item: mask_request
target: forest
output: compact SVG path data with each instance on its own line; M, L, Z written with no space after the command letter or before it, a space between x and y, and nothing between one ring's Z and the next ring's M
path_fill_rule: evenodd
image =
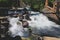
M30 5L31 7L32 8L38 10L39 10L43 9L45 2L45 0L4 0L0 0L0 7L9 7L14 6L19 7L19 5L20 1L23 1L26 5ZM49 0L50 5L54 0Z

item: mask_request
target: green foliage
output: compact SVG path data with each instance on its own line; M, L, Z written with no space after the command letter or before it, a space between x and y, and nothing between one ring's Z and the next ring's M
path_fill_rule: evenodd
M32 8L40 10L44 8L45 0L23 0L25 3L29 5L30 3L31 7ZM53 3L55 1L53 0L47 0L51 3Z
M49 2L53 3L55 0L49 0Z
M0 0L0 7L8 7L9 5L9 7L13 5L14 5L18 4L16 2L18 1L14 0L16 1L10 0Z
M30 5L31 7L32 8L40 10L44 8L45 0L22 0L24 3ZM17 2L17 0L0 0L0 4L4 4L5 5L6 4L10 6L13 6L11 5L16 6ZM54 0L47 0L52 3Z
M0 2L6 2L8 0L0 0Z
M31 9L32 8L39 10L43 8L44 6L44 4L45 0L22 0L29 5L31 5Z

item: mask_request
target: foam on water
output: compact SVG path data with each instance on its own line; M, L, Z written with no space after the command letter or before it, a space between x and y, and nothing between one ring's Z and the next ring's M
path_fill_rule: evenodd
M37 15L30 16L31 20L32 21L28 21L30 28L31 26L32 32L32 33L42 35L46 35L51 36L60 37L60 25L58 25L54 22L50 21L45 15L41 14Z
M22 25L23 24L19 21L19 17L16 18L12 17L13 18L9 18L9 22L11 26L9 29L9 32L12 34L9 34L13 37L17 36L26 37L28 36L28 32L29 33L27 28L23 28Z
M42 35L46 35L51 36L60 37L60 25L58 25L55 23L49 20L46 16L42 14L37 14L39 15L34 15L30 16L31 20L32 21L28 21L30 28L31 26L32 32L32 33L36 34L39 35L37 34ZM18 35L21 36L28 36L29 34L29 32L27 28L24 29L22 26L21 22L19 22L19 21L19 17L15 18L9 18L9 23L11 24L11 28L10 26L9 31L11 31L11 35L14 37ZM18 22L20 23L18 25L17 22ZM35 13L35 12L34 11L34 13Z

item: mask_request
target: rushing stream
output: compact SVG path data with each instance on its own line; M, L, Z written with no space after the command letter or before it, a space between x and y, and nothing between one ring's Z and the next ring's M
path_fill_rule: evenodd
M43 35L51 36L60 37L60 25L57 24L51 21L44 15L39 13L40 14L37 14L33 12L35 14L31 15L30 14L31 21L28 20L27 22L29 23L29 28L30 26L33 34L41 35L45 36ZM10 31L12 36L15 37L16 35L23 36L28 36L29 34L27 27L25 30L22 26L22 23L20 22L18 17L16 18L9 18L9 23L10 21L11 27L9 28L9 32ZM19 22L19 24L16 23Z
M56 23L49 20L48 17L44 16L46 15L41 14L37 14L35 13L34 15L30 16L31 20L32 21L28 21L30 27L31 27L33 35L34 34L36 34L44 36L51 36L60 37L60 25L56 24Z
M23 24L19 21L19 17L15 18L13 17L8 19L11 26L9 29L9 32L12 34L9 34L13 37L17 36L26 37L28 36L29 32L27 28L23 28L22 25Z

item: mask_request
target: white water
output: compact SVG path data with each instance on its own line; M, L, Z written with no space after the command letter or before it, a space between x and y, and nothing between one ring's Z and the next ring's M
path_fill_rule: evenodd
M31 16L30 15L31 21L28 21L30 28L31 26L32 32L32 33L36 34L39 35L37 34L42 35L46 35L51 36L60 37L60 25L58 25L55 23L49 20L45 15L41 14L35 15L35 14ZM19 18L9 18L9 19L11 26L9 29L9 32L10 30L12 34L10 34L14 37L18 35L21 36L28 36L29 34L28 29L26 27L25 30L22 26L21 22L19 22ZM20 24L17 24L18 21ZM34 11L34 13L35 13L35 12Z
M11 26L9 29L9 32L12 34L9 34L13 37L17 36L26 37L28 36L28 32L29 33L27 28L23 28L22 25L23 24L19 21L19 17L16 18L12 17L13 18L8 18L9 20L9 22Z
M28 21L30 28L31 26L32 32L33 34L46 35L51 36L60 37L60 25L58 25L55 23L49 20L45 15L41 14L35 15L35 14L31 16L30 15L31 21Z

